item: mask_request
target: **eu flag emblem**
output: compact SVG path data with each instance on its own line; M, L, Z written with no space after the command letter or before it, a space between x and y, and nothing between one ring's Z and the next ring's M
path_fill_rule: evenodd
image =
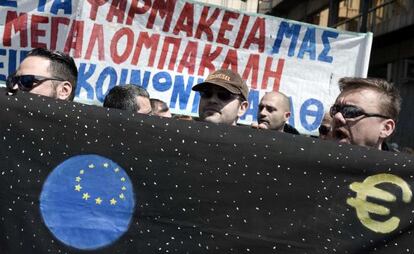
M80 249L89 250L107 246L115 241L128 230L135 204L131 181L125 171L117 164L111 160L97 155L82 155L69 158L55 168L50 174L44 184L40 198L40 209L45 224L55 237L67 245Z

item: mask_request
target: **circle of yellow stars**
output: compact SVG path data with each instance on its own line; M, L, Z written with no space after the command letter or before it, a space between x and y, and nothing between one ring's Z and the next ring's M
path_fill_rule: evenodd
M85 174L85 169L80 169L79 174L75 179L75 183L74 190L78 192L82 193L82 199L86 201L93 200L94 200L96 205L100 205L104 203L105 202L109 202L110 205L114 205L114 206L119 202L117 201L125 200L125 197L126 198L124 193L127 189L124 183L125 183L126 179L125 177L119 177L120 181L124 184L121 184L121 190L117 197L116 196L111 198L107 200L105 200L99 196L92 196L90 193L82 191L83 187L81 184L82 178ZM115 174L119 173L120 169L117 167L113 169L113 170ZM95 165L92 163L88 165L89 170L90 169L94 169ZM101 165L105 168L109 168L109 163L106 163L106 162Z

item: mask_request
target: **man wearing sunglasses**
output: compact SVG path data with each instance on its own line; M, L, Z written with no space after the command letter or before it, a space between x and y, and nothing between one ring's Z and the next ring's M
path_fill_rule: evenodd
M205 81L194 86L192 90L199 92L200 96L199 111L199 117L201 121L231 125L236 125L238 118L244 114L248 107L247 99L249 91L247 86L238 73L228 70L221 69L210 74Z
M14 93L20 90L32 93L59 99L73 101L75 93L78 71L75 63L72 57L60 52L41 48L37 48L30 51L26 57L21 63L16 72L9 76L6 83L9 92Z
M384 149L385 140L393 133L400 110L401 98L396 87L382 79L364 78L343 78L339 80L340 93L330 111L333 120L332 137L342 143L347 143L380 149Z

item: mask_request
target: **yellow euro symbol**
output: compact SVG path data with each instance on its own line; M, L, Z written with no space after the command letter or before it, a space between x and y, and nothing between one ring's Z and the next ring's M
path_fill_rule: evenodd
M377 221L372 219L369 214L388 215L390 214L390 210L383 206L366 201L367 197L371 197L390 202L396 202L396 197L392 194L376 187L375 186L382 183L390 183L399 186L402 191L402 200L406 203L410 203L412 196L412 192L409 185L404 180L397 176L390 174L383 173L367 177L363 182L355 182L350 185L350 189L356 192L356 198L347 198L347 204L355 208L356 210L357 216L362 224L369 229L377 233L381 233L385 234L394 231L399 225L400 219L394 216L385 221Z

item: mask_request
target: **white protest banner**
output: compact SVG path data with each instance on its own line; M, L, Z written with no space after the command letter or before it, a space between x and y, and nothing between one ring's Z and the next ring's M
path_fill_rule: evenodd
M266 91L280 91L291 97L292 115L289 123L303 133L315 133L323 116L338 94L337 82L340 77L349 76L366 77L373 34L361 34L346 32L268 16L245 13L190 1L174 0L0 0L0 32L2 40L0 47L0 81L4 81L9 73L13 72L30 49L40 47L63 51L74 57L79 69L79 75L76 93L76 101L101 104L108 90L116 85L131 83L144 86L152 97L166 101L173 113L197 115L199 95L191 90L192 86L204 80L210 72L220 68L230 68L240 74L247 82L250 88L248 112L240 119L241 124L255 121L259 100Z

